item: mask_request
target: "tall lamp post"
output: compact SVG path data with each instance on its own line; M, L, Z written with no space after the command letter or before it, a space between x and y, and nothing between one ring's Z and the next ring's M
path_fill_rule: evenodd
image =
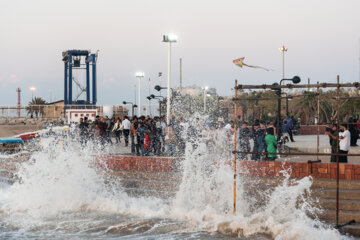
M34 87L30 87L30 91L32 92L32 101L34 98L34 93L36 90L36 88Z
M133 102L129 102L123 101L123 103L124 105L129 104L133 105L132 106L132 116L134 116L134 108L138 107L136 106L138 105L131 103Z
M288 93L282 93L285 95L286 99L286 115L289 115L289 112L288 101L293 99L293 97L292 96L287 94Z
M278 104L277 121L277 137L278 141L280 139L281 131L281 95L282 93L281 88L276 87L280 85L278 83L276 83L272 84L277 88L272 88L274 89L278 97ZM297 84L301 82L301 81L300 77L296 76L295 76L291 79L281 79L280 84L281 87L283 81L291 81L295 84Z
M144 76L144 73L142 72L137 72L136 74L136 78L138 78L138 116L142 115L141 114L141 80Z
M282 53L282 79L286 78L285 77L285 73L284 60L285 53L288 49L284 46L283 45L280 49L279 47L279 51L283 52Z
M167 124L168 126L170 122L170 86L171 68L171 43L173 43L177 42L177 36L173 34L168 34L170 35L163 35L163 42L169 43L168 44L168 67L167 86L167 112L166 116Z

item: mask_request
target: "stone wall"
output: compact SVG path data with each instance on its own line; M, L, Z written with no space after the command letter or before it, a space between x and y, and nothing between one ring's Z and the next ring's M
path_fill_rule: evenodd
M237 166L240 174L248 176L265 177L281 177L285 171L293 178L302 178L308 176L312 176L313 178L326 179L336 179L336 163L306 163L284 162L268 162L246 161L238 161ZM100 156L96 156L96 163L99 167L106 168L117 171L121 170L130 171L170 172L177 170L182 159L178 158L154 157L119 156L110 156L102 155ZM360 165L350 164L339 164L339 178L347 180L360 180ZM214 161L214 164L223 164L223 162L218 162ZM232 166L232 161L224 163Z
M301 125L299 129L298 130L298 134L301 135L317 135L317 126L315 125ZM325 134L326 126L327 125L321 125L319 126L320 134Z

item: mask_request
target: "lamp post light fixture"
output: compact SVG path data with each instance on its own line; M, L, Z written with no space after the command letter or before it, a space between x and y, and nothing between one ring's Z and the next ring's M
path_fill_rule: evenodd
M141 114L141 80L144 76L144 73L142 72L137 72L136 74L136 78L138 78L138 116L142 115Z
M288 104L289 106L288 101L293 99L293 96L290 95L286 93L282 93L285 95L286 101L286 115L289 115L289 109Z
M169 34L167 35L163 35L163 42L168 43L168 66L167 85L167 112L166 116L167 124L168 126L170 122L170 93L171 67L171 44L177 42L177 36L174 34Z
M280 49L279 47L279 51L283 52L282 53L282 79L286 78L285 77L284 63L284 59L285 53L288 49L284 46L283 45Z
M150 95L146 98L150 101L152 99L158 99L159 103L159 117L161 117L161 102L164 101L165 98L162 96L156 96L153 94ZM163 100L160 100L161 99Z
M137 105L132 103L132 102L123 101L124 106L125 105L130 104L132 105L132 118L134 115L134 108L137 108Z
M31 87L29 88L32 93L32 99L34 99L34 92L36 91L36 87Z
M274 88L275 91L278 97L278 104L277 121L277 140L281 139L280 138L281 132L281 95L282 93L281 88ZM293 84L297 84L301 82L301 81L300 77L296 76L295 76L291 79L284 79L286 78L281 79L280 84L281 87L283 81L292 81ZM275 86L279 86L279 84L277 83L272 84Z

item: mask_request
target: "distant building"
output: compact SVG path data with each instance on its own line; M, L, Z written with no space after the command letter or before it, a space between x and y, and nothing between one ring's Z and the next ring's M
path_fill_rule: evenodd
M64 117L64 100L58 100L60 101L51 102L44 106L44 112L43 117L46 118L60 118Z
M118 118L118 117L122 119L126 116L128 115L128 111L130 111L123 106L119 106L115 105L114 106L110 105L105 105L103 106L97 106L97 114L100 116L108 116L109 118L113 117Z
M79 119L82 118L87 117L89 121L94 121L97 114L97 110L95 109L67 109L66 112L66 118L68 123L74 122L77 123L81 120Z
M129 110L127 109L123 106L114 106L113 109L113 117L118 118L118 117L122 119L126 116L128 115Z

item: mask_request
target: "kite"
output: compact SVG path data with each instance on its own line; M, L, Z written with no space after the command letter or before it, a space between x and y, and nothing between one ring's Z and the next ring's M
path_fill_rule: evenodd
M245 57L241 57L243 58L240 58L233 60L233 63L238 66L242 68L244 66L246 66L252 68L257 68L262 69L266 71L271 71L271 70L260 66L248 65L244 63L244 61Z

